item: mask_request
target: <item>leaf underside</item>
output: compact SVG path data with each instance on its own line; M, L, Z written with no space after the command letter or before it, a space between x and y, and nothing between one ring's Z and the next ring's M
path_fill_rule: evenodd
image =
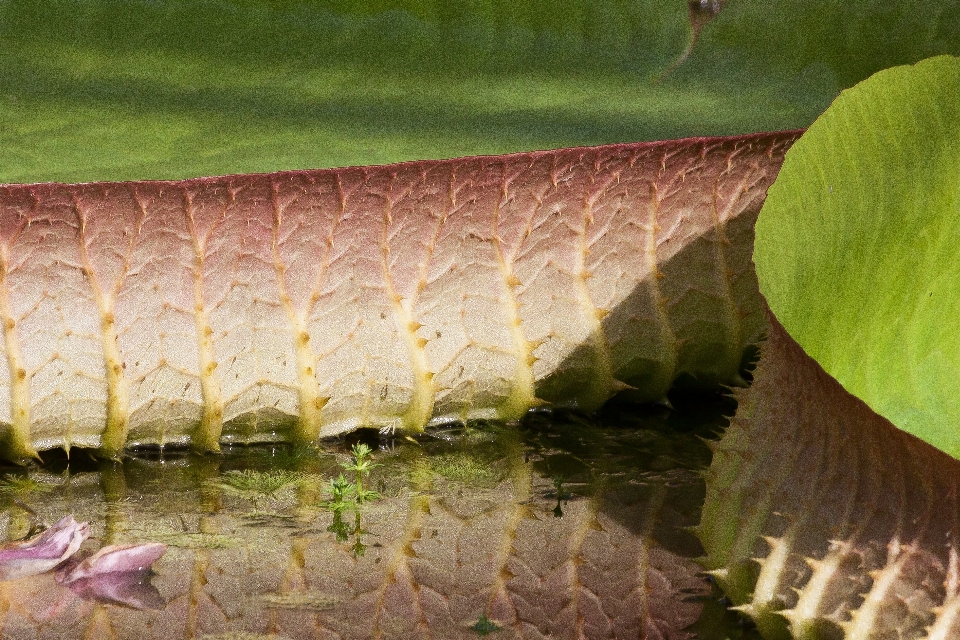
M751 616L767 638L815 639L924 638L942 640L960 635L960 490L960 462L915 437L900 430L849 393L808 356L771 315L771 327L751 388L737 392L739 411L716 449L707 477L707 497L697 532L707 553L704 561L742 613Z
M706 383L738 384L743 350L758 339L762 321L751 255L753 226L760 205L797 131L726 138L705 138L383 166L160 182L19 185L0 187L0 306L4 335L0 372L0 422L6 425L6 456L17 459L54 447L93 446L112 456L131 444L190 444L199 450L216 450L221 442L306 441L366 427L418 431L431 424L470 419L514 419L543 402L594 409L624 389L640 400L659 400L682 373Z

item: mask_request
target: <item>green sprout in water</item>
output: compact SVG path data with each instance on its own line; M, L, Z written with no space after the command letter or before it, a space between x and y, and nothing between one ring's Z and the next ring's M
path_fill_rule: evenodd
M355 513L354 529L353 529L352 533L355 537L355 541L351 548L355 558L365 555L366 545L362 543L361 536L365 534L370 534L371 532L362 528L360 511L358 509Z
M335 513L339 513L348 508L352 508L355 503L350 498L355 493L356 487L347 480L342 472L337 478L330 480L328 490L331 495L331 499L322 505Z
M375 500L380 497L378 492L363 489L363 479L364 475L369 473L370 469L378 465L372 462L370 458L372 451L368 445L361 443L352 446L353 460L349 463L341 463L344 469L355 473L355 500L358 505L366 502Z
M44 493L49 492L53 489L53 485L46 483L39 482L29 475L23 476L9 474L5 474L0 481L0 492L20 498L22 498L31 493Z
M349 482L341 472L338 477L330 480L328 489L332 498L321 505L333 512L333 522L326 530L334 534L338 543L346 542L349 537L349 526L343 520L343 511L351 508L356 509L356 503L350 499L355 490L354 485Z
M327 529L327 531L335 534L336 542L341 543L345 542L348 540L350 533L347 523L343 521L342 511L333 511L333 522Z
M209 483L228 493L253 502L255 508L261 510L263 501L277 498L284 492L311 480L311 475L302 473L282 470L262 472L247 469L242 471L233 470L228 471Z
M351 546L355 558L365 554L366 547L361 540L361 536L370 532L361 527L360 505L380 498L380 493L364 488L364 477L376 464L371 461L372 450L366 444L355 444L352 448L353 459L349 462L341 464L345 471L355 473L353 484L342 472L336 478L330 480L328 488L331 498L322 505L333 513L333 522L326 530L335 534L337 542L346 542L351 535L355 536L355 543ZM348 509L354 511L355 516L352 528L343 518L343 512Z
M502 629L503 628L491 620L484 614L480 614L478 621L469 628L480 636L484 636Z

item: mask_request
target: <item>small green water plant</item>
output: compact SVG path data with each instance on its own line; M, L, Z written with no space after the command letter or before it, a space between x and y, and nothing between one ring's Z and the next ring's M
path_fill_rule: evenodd
M356 488L341 474L336 478L330 480L328 490L331 495L331 499L323 503L323 506L331 511L333 515L333 522L326 530L335 534L337 542L346 542L350 534L349 526L343 519L343 511L353 508L359 514L356 503L352 498Z
M5 474L0 481L0 493L17 498L22 499L33 493L47 493L51 491L55 485L48 482L39 481L32 475L23 475Z
M285 470L279 470L264 472L247 469L227 471L218 478L208 482L229 494L253 503L255 510L259 513L265 509L269 501L279 499L299 486L314 479L308 474Z
M480 614L479 619L469 628L479 636L484 637L496 631L499 631L503 628L491 620L484 614Z
M381 495L375 491L364 489L363 482L364 478L374 466L379 466L371 461L372 451L368 445L362 443L354 444L351 450L353 457L352 461L348 463L341 463L344 469L355 474L354 495L354 499L358 505L378 499Z
M8 512L11 518L6 534L14 539L35 535L43 529L42 517L29 505L37 496L51 492L58 484L50 477L31 473L22 475L16 474L5 474L0 481L0 508Z
M321 505L333 513L333 521L326 531L334 533L338 542L346 542L352 534L356 540L351 547L355 558L365 555L366 545L362 543L362 535L371 533L361 527L361 505L381 498L380 493L364 488L365 478L373 467L379 466L372 461L372 451L368 445L359 442L351 448L352 457L350 461L340 463L344 470L355 475L352 483L342 472L335 478L330 479L327 489L331 497ZM344 517L344 511L354 511L354 516L352 526Z
M349 482L341 472L336 479L330 479L328 490L331 495L331 499L323 504L324 507L335 513L340 513L356 504L353 498L355 491L355 486Z
M495 460L484 459L484 456L475 450L471 450L469 454L463 452L445 453L430 455L430 468L437 475L448 480L471 486L491 488L496 486L504 477L504 470L497 465Z

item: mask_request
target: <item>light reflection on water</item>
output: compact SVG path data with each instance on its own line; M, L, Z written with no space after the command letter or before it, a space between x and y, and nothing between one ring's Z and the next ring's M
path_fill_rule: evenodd
M150 577L113 587L112 597L92 596L59 586L50 573L0 584L0 626L3 638L283 638L350 637L514 638L639 637L657 630L667 637L754 637L725 612L693 559L703 551L685 527L697 524L704 491L699 472L709 464L709 451L700 438L717 432L731 406L720 399L698 413L612 407L596 418L572 413L531 413L520 425L472 424L448 428L413 438L381 439L377 433L361 433L314 448L286 446L227 447L221 456L200 456L174 451L138 451L119 464L95 460L83 451L73 451L70 460L52 455L42 468L8 469L0 493L0 536L17 540L69 513L90 524L89 549L111 544L162 542L169 546ZM337 504L331 482L343 473L348 484L355 481L350 450L357 442L371 446L374 466L363 473L363 489L380 495L360 504L349 496Z

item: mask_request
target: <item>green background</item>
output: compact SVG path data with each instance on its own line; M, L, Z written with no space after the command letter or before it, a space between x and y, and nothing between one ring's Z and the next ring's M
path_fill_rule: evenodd
M960 2L777 1L731 0L703 30L690 58L661 82L653 82L681 53L691 35L685 0L431 1L138 0L0 0L0 182L73 181L162 178L359 164L702 135L720 135L808 126L842 89L884 67L914 61L939 53L960 53Z

